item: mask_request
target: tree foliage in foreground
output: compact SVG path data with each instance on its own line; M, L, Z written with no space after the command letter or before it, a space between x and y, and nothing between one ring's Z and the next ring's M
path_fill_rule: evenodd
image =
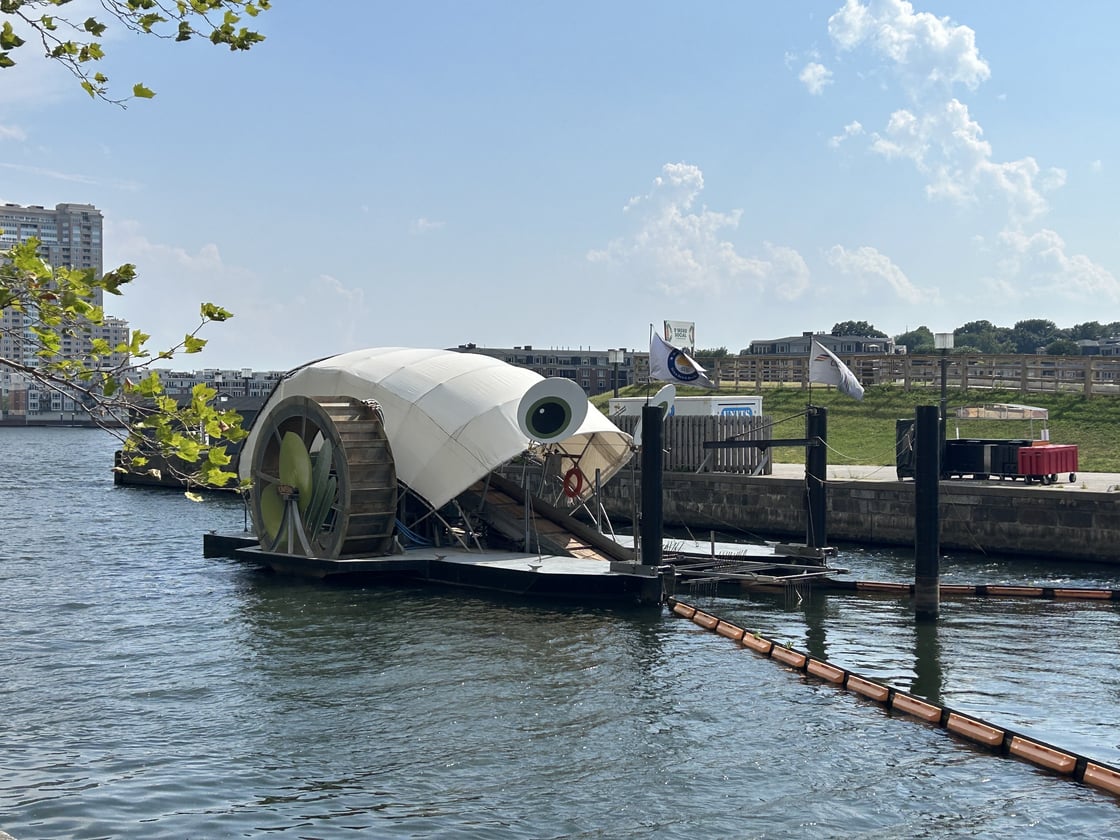
M41 45L45 57L64 65L77 79L90 96L118 104L125 100L109 97L108 77L95 67L105 54L102 38L112 24L136 33L182 42L201 36L216 45L226 45L232 50L247 50L264 39L261 34L240 25L243 15L253 17L270 8L270 0L99 0L104 15L78 20L65 15L72 0L0 0L0 69L15 66L19 49L29 42L21 35L28 34ZM132 87L132 98L151 98L155 94L140 82Z
M38 243L30 239L0 253L0 311L18 313L23 327L13 336L14 358L0 358L1 364L45 388L79 400L94 421L118 434L128 466L143 468L155 457L189 483L222 486L235 479L225 445L245 438L239 414L214 409L215 389L195 385L190 402L182 406L165 394L151 363L172 359L176 353L197 353L207 344L197 333L207 323L227 320L232 314L210 302L200 305L201 322L177 346L151 354L145 346L149 336L135 329L127 343L111 348L103 338L91 339L92 354L78 358L64 355L64 339L90 337L90 328L103 322L104 312L92 303L98 290L115 296L136 277L135 267L129 263L98 277L93 272L48 265L38 254ZM0 0L0 72L27 58L42 57L66 67L90 96L123 106L125 99L110 97L108 76L98 69L105 55L103 36L112 27L179 43L200 37L233 50L247 50L264 40L264 36L241 25L243 16L253 18L270 8L270 0L99 0L100 11L84 19L71 0ZM155 93L140 82L132 86L130 98L150 99ZM27 48L29 41L38 41L42 52Z
M121 287L134 280L135 268L126 264L97 278L94 271L52 267L38 255L38 240L30 239L0 253L0 309L19 315L23 327L10 335L15 351L10 358L0 357L0 364L36 383L80 402L93 420L119 437L128 467L146 468L154 457L188 483L222 487L238 477L227 468L231 461L226 446L246 437L238 413L214 408L215 389L197 384L189 403L182 406L165 394L152 362L172 359L177 353L196 354L207 344L197 333L208 323L226 321L232 314L214 304L204 303L200 309L200 323L176 346L152 354L145 345L150 336L133 329L129 341L112 347L104 338L91 336L92 329L104 323L104 309L91 303L98 289L106 294L121 295ZM75 339L91 348L90 356L67 356L63 351L65 339Z

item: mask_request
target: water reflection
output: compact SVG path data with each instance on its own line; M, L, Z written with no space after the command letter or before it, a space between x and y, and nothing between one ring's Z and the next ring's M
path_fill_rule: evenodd
M824 593L814 589L809 594L802 602L802 612L806 623L805 636L805 649L812 656L818 659L824 660L828 659L826 637L826 622L829 600Z
M914 676L910 686L910 692L937 705L942 705L943 676L942 672L940 639L938 621L915 621L914 628L915 638L914 653L915 657Z

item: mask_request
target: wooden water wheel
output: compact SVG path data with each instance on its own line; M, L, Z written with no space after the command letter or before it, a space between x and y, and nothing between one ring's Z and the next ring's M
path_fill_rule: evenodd
M252 463L252 518L262 550L326 559L385 555L393 552L397 494L396 469L378 405L346 397L315 397L295 396L284 399L257 422L262 424Z

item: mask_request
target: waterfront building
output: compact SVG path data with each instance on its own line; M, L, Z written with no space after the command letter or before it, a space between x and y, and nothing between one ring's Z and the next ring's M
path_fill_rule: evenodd
M256 371L247 368L237 369L212 369L197 371L177 371L165 369L155 369L165 394L177 400L189 399L195 385L203 384L217 391L217 402L232 399L241 399L257 400L262 403L270 394L278 381L286 375L287 371Z
M580 349L576 351L569 349L549 349L535 348L531 345L517 346L510 348L495 348L479 347L472 342L450 349L465 353L476 353L498 359L512 365L529 369L545 377L565 377L578 383L588 395L592 396L635 383L635 359L648 357L648 353L642 353L624 348L604 350Z
M811 348L811 343L814 339L836 355L850 356L857 355L889 355L896 352L894 339L878 336L836 336L826 333L805 332L800 335L773 339L761 339L751 341L749 348L743 351L741 355L808 356Z
M38 205L24 206L7 202L0 207L0 251L33 238L39 240L39 255L51 265L93 271L99 278L103 273L103 214L91 204L63 203L51 208ZM0 366L0 409L10 413L49 414L82 411L81 406L71 396L42 388L31 378ZM30 333L31 319L24 313L0 309L0 357L11 359L32 367L39 363L35 353L36 345ZM70 358L89 358L93 339L102 338L112 346L128 343L130 330L127 320L107 315L99 326L91 324L83 334L62 336L61 355ZM127 360L127 354L113 354L104 363L113 367ZM102 290L95 290L90 301L100 307L104 304Z

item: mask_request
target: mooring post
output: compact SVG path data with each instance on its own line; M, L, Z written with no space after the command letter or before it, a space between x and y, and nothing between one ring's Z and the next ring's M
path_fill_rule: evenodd
M826 489L827 465L827 408L808 405L806 420L806 485L807 510L806 543L811 548L821 548L827 546L827 508Z
M938 406L920 406L916 408L915 437L915 614L917 620L936 620L939 612L939 484L941 471L940 458L940 414Z
M663 483L662 478L663 455L662 450L662 408L657 405L646 405L642 407L641 502L640 537L642 565L660 567L662 558Z

